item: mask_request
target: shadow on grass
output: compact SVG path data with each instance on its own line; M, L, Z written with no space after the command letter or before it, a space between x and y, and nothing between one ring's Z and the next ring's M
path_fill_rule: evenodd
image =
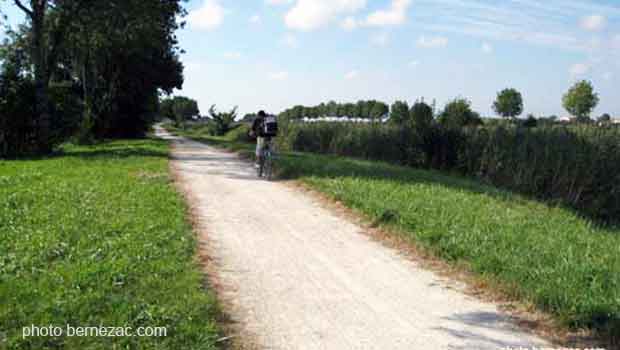
M60 147L51 154L46 156L25 156L13 158L0 158L0 160L14 161L18 162L25 161L30 161L51 160L66 157L72 157L90 160L99 160L108 158L113 159L136 157L149 157L168 158L169 155L167 147L167 141L154 138L143 138L145 139L127 140L108 140L88 145L65 144Z
M70 157L76 157L84 159L94 159L98 160L107 158L116 159L121 158L142 157L168 158L169 154L167 147L167 141L156 139L145 139L141 140L121 141L109 141L103 142L90 146L70 146L63 149L57 156Z

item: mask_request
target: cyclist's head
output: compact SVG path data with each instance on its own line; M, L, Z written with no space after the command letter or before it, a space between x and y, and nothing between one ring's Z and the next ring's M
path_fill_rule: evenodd
M262 110L258 112L258 116L261 117L265 117L266 115L265 111Z

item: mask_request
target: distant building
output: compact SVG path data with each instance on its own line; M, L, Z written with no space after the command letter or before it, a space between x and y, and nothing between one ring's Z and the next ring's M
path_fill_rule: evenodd
M565 117L560 117L556 120L559 122L565 123L569 123L573 120L572 119L571 117L563 116Z

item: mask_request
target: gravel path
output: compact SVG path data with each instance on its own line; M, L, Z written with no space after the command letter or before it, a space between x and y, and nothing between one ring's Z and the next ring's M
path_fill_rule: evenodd
M425 270L363 234L362 228L330 212L314 199L283 184L258 180L251 165L232 154L195 142L171 136L159 129L160 136L174 140L173 168L183 188L191 200L197 215L197 224L202 232L201 245L213 260L223 299L233 320L238 322L242 339L251 339L255 347L261 349L408 349L492 349L549 346L546 342L517 329L500 313L495 305L479 301L452 288L436 274Z

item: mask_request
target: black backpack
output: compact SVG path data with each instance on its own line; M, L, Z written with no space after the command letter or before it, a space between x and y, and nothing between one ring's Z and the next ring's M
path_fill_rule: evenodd
M265 116L264 119L262 127L262 136L269 137L273 137L277 136L278 130L278 125L277 118L274 116Z

